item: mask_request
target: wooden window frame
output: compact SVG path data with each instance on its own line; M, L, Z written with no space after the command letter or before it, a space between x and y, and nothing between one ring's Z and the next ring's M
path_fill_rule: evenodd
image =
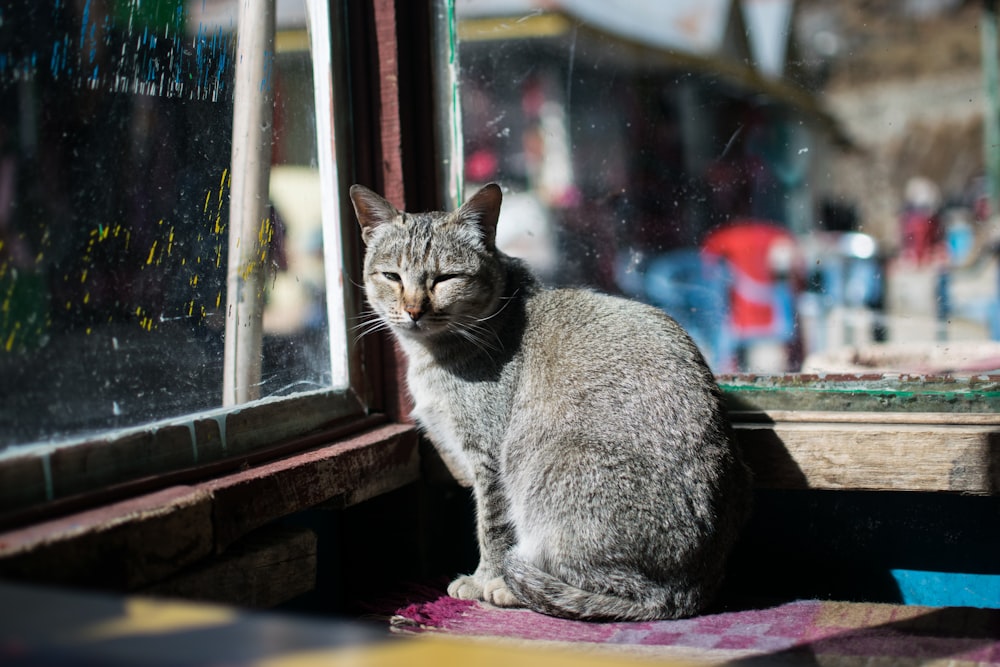
M315 445L333 435L361 429L370 415L383 412L384 397L395 390L382 387L377 361L383 353L384 341L376 335L355 341L349 350L347 386L223 407L91 436L73 436L64 442L26 444L0 453L0 529L25 524L79 508L112 501L148 491L244 468L257 462ZM342 139L351 135L351 119L373 114L364 95L351 95L349 66L376 44L348 44L342 26L353 12L339 3L331 4L330 33L329 53L334 91L325 109ZM345 222L341 228L342 278L329 280L331 291L339 291L347 316L362 312L363 296L356 280L360 264L356 228ZM356 160L354 156L371 154L376 150L364 141L330 139L330 145L317 147L321 153L333 151L339 165L337 191L343 193L360 176L362 167L381 163L378 157ZM349 221L355 216L349 202L337 201L340 220ZM348 327L355 320L351 316L344 322L335 322L333 326Z
M193 429L219 429L218 420L245 420L253 441L237 454L195 464L183 460L153 473L142 470L121 481L91 479L88 487L42 503L28 497L17 510L0 514L0 576L29 580L106 586L134 591L207 556L218 553L267 522L322 504L348 506L415 481L420 475L418 442L401 382L402 367L397 350L385 335L375 332L356 342L351 351L351 389L340 398L324 394L304 397L306 407L289 420L289 403L269 403L195 417ZM429 4L376 0L370 3L331 3L335 87L333 115L352 140L334 142L342 187L358 181L381 191L398 206L440 207L433 144L424 129L434 114ZM344 203L344 294L351 312L361 312L360 269L363 249L348 201ZM22 466L0 467L0 484L46 483ZM106 441L68 447L85 471L90 459L108 451ZM118 446L155 450L156 440L146 429ZM191 438L188 425L159 428L159 437ZM273 421L295 422L294 429L273 428ZM336 410L336 419L322 416L326 407ZM107 577L87 574L95 567Z

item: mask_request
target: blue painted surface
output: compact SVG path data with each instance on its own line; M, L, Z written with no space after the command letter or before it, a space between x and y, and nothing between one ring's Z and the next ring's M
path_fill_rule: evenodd
M983 608L1000 608L1000 575L990 574L974 574L897 569L891 572L899 588L903 603L930 606L961 606Z

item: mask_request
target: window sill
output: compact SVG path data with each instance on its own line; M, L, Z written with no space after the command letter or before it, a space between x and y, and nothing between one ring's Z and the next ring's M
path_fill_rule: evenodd
M754 475L755 487L765 489L789 489L948 492L978 495L1000 494L1000 414L744 410L730 413L737 440ZM461 486L472 486L458 468L429 447L424 456L424 469L431 480L456 480Z
M420 473L418 439L414 426L392 424L379 426L320 447L200 483L177 486L0 534L0 577L130 591L156 582L202 559L219 554L239 538L276 519L330 501L346 507L418 480Z
M938 492L990 495L1000 493L1000 414L787 411L731 412L734 428L748 464L755 474L757 488Z
M423 466L430 479L453 479L446 466L430 451L421 451L416 429L411 425L383 424L316 448L194 484L179 485L25 527L0 533L0 577L128 591L150 586L183 569L221 553L239 539L279 518L319 505L346 507L417 481ZM1000 415L752 411L732 413L734 426L759 488L941 492L988 495L1000 492Z

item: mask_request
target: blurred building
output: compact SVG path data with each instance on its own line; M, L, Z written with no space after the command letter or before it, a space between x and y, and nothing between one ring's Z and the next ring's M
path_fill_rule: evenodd
M534 1L458 0L458 13L466 180L470 187L495 179L507 187L510 205L500 226L508 252L526 257L550 283L590 285L657 303L690 327L705 321L696 300L674 300L671 307L654 295L686 289L674 284L711 233L726 225L744 225L747 230L781 229L788 236L807 234L817 227L818 202L814 187L825 156L848 142L807 84L816 79L795 54L792 25L794 2L721 0L608 2L593 0ZM713 293L735 292L768 261L766 254L743 267L734 263L747 252L728 257L730 285L720 285ZM738 309L728 302L715 318L733 318L731 335L705 352L711 357L739 342ZM758 307L778 318L768 293ZM784 347L795 346L787 332L778 338ZM716 367L732 370L727 353ZM760 286L771 290L770 275ZM662 274L647 275L652 265Z

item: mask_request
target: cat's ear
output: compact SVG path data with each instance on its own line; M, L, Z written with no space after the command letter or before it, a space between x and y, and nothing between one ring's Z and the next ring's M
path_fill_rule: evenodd
M393 220L400 216L400 212L385 199L371 190L361 185L356 184L351 186L349 193L361 228L363 241L367 245L373 233L376 228Z
M491 249L495 247L496 230L502 199L502 191L496 183L489 183L478 191L455 212L455 219L464 223L473 224L481 229L486 246Z

